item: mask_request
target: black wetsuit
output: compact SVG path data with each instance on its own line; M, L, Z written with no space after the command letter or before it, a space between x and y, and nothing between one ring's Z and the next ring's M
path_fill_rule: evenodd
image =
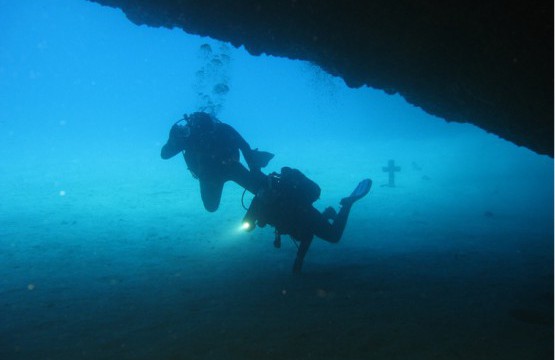
M245 153L252 151L246 142L231 126L218 122L208 134L197 134L193 131L185 147L184 157L188 167L192 174L199 179L201 195L206 210L215 211L219 205L224 184L227 181L233 181L254 194L263 182L262 174L252 173L241 164L239 150Z
M300 200L299 197L282 191L279 185L279 178L267 176L263 186L253 200L247 216L252 216L260 227L268 224L274 227L279 234L289 235L294 239L300 242L293 270L295 272L300 272L305 256L315 235L328 242L337 243L341 238L353 203L342 206L334 218L333 222L311 204Z
M235 129L228 125L220 122L216 122L208 128L191 127L191 131L189 136L181 138L169 139L167 149L179 147L184 150L183 155L186 163L193 176L199 180L202 200L206 210L212 212L216 211L219 206L224 184L228 181L232 181L254 194L264 180L264 175L258 170L250 171L240 163L240 150L247 162L252 151L248 144ZM161 154L162 158L167 158L165 151L169 153L164 146Z

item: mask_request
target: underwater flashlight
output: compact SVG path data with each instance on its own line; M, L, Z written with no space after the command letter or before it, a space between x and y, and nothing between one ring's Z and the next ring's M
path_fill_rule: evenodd
M259 200L257 196L255 196L252 201L242 221L241 229L249 232L255 229L256 226L259 221Z
M251 226L251 225L248 221L244 221L242 225L241 224L241 229L246 231L250 230Z

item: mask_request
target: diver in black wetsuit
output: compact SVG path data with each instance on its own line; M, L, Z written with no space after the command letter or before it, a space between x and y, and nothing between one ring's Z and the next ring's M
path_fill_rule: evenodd
M265 177L259 169L267 165L274 155L270 153L251 149L249 145L234 128L221 122L206 112L195 112L188 116L186 115L172 126L167 143L161 148L161 155L162 159L169 159L182 151L186 163L193 176L199 180L201 196L205 209L210 212L216 211L219 206L223 189L224 183L231 180L252 193L256 193L264 183ZM240 152L242 153L250 171L245 168L240 162Z
M300 243L293 269L296 274L301 271L303 261L314 236L333 243L340 242L352 205L368 193L371 186L371 180L367 179L361 181L351 195L341 200L339 213L329 206L322 214L311 205L320 195L320 187L297 170L286 167L282 168L281 174L273 173L267 176L259 170L267 165L274 155L270 153L251 149L247 142L230 126L219 121L206 112L196 112L175 123L171 128L168 141L161 149L161 158L168 159L182 151L186 163L193 176L199 180L201 195L206 210L212 212L217 210L225 182L232 180L255 196L243 221L248 225L247 230L252 230L255 225L264 226L268 224L276 228L276 238L275 245L279 247L281 234L289 235ZM250 171L240 164L240 151L249 167Z
M284 166L280 174L272 173L266 177L265 186L259 189L248 210L243 220L243 228L248 231L253 230L256 225L262 227L268 224L275 228L276 238L273 245L279 247L281 242L279 237L283 234L289 235L299 243L297 254L293 268L293 273L300 273L305 256L315 236L332 243L340 242L352 205L363 197L369 192L372 183L370 179L365 179L360 182L351 195L342 199L340 203L341 207L338 213L330 206L321 213L311 204L321 195L319 186L299 171Z

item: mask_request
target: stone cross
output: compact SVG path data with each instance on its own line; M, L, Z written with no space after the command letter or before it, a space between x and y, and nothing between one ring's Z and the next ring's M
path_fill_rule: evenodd
M395 175L394 177L395 172L398 172L402 169L398 166L395 166L395 164L394 160L390 160L388 161L388 165L387 167L383 167L382 170L389 173L389 179L388 186L391 187L395 187Z

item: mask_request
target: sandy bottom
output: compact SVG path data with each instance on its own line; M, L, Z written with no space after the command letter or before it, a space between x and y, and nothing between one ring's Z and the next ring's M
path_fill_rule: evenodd
M426 192L426 204L415 187L384 188L377 181L372 193L355 207L342 242L336 245L316 241L307 257L303 274L294 277L290 272L296 248L286 237L280 250L272 248L272 229L264 228L245 235L236 229L244 212L240 204L241 191L234 184L226 187L220 210L212 215L202 209L196 183L184 172L182 163L157 164L129 177L129 170L118 172L118 165L86 178L87 167L74 161L73 177L59 177L55 171L22 171L4 186L0 237L0 359L429 359L552 359L553 349L553 220L496 210L486 214L487 206L463 207L436 199L433 191ZM357 182L343 175L342 186L323 180L324 197L316 204L321 208L334 203ZM310 176L330 178L326 172Z

